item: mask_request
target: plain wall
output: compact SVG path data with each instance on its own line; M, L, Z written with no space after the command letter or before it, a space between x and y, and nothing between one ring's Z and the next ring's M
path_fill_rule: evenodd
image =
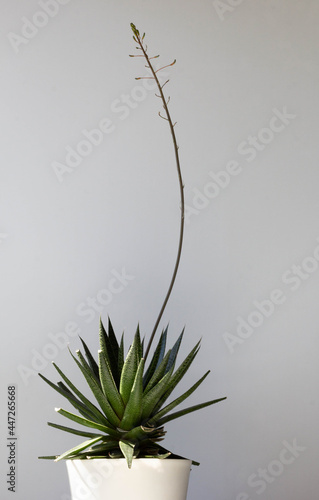
M186 222L183 255L175 287L160 326L169 324L170 346L186 324L180 361L201 337L202 348L176 394L189 387L209 368L213 371L189 401L189 405L227 395L227 401L167 424L166 447L202 463L190 473L189 500L252 500L258 498L277 500L318 500L318 380L319 286L318 57L319 2L294 0L152 1L135 0L1 1L1 194L0 198L1 334L1 499L68 500L69 490L65 464L37 460L38 455L58 454L80 442L76 437L47 427L47 421L68 425L67 421L54 412L54 407L69 407L67 402L39 379L37 372L57 382L52 359L83 389L84 383L66 348L67 340L72 353L81 346L75 331L97 352L99 313L105 321L109 315L119 336L125 329L127 348L138 324L148 338L168 286L177 248L180 206L172 143L166 122L156 116L161 106L153 91L144 89L148 81L134 79L145 74L144 61L127 57L136 50L129 23L133 22L145 34L150 54L161 54L158 64L167 65L176 58L178 64L164 70L170 81L165 87L177 133L185 186ZM7 491L8 450L6 446L7 385L17 385L17 494ZM99 143L85 150L85 133L102 126L106 128ZM71 159L67 153L78 148L84 155Z

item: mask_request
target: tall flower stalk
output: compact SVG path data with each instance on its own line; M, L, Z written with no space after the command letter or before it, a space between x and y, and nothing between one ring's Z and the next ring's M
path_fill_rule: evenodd
M145 352L144 359L146 360L155 335L170 296L175 282L181 257L184 232L184 217L185 213L184 188L180 164L179 153L179 149L174 128L176 124L172 121L168 106L170 98L166 99L162 88L167 84L169 80L166 80L163 85L160 82L157 75L161 70L167 67L172 66L176 63L176 59L170 64L155 70L150 60L160 57L157 55L150 58L147 52L147 46L144 42L145 32L142 37L139 32L139 31L133 23L130 24L133 32L133 39L138 44L137 49L142 51L142 54L132 55L129 57L143 57L147 61L145 67L151 71L151 76L138 77L135 79L151 79L155 80L159 93L160 94L154 94L162 100L163 108L165 113L165 117L159 111L159 116L167 121L169 125L173 142L175 157L176 167L178 175L181 207L179 241L177 255L174 269L167 293L154 326Z
M209 374L209 370L185 392L169 402L167 401L192 364L200 348L200 340L193 348L179 366L175 366L183 335L183 331L171 349L166 350L167 328L163 330L147 365L145 361L175 282L181 256L184 230L184 188L174 127L168 107L169 98L165 98L163 88L168 81L161 85L157 75L165 67L155 70L151 62L156 57L149 57L144 40L135 26L131 24L134 40L142 53L131 57L143 57L146 61L146 65L152 76L136 78L151 78L155 80L164 110L164 115L158 114L168 122L173 141L181 200L181 212L179 242L174 271L163 303L144 354L144 344L138 327L131 345L125 358L124 351L124 336L119 342L110 320L106 329L100 319L98 360L94 358L85 342L81 338L84 354L78 349L75 356L70 352L73 359L82 373L94 397L93 404L54 362L53 365L62 380L55 384L41 374L39 374L44 381L66 399L76 409L77 414L57 407L56 412L71 421L81 425L80 429L49 422L48 425L62 431L85 437L86 441L59 455L40 457L59 461L63 459L80 459L125 458L130 469L135 458L182 458L160 444L166 434L164 424L224 400L224 397L208 401L175 411L200 385ZM198 426L198 424L192 428L192 435Z

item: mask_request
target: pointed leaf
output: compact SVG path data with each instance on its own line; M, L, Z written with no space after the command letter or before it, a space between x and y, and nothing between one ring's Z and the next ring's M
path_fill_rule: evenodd
M99 378L99 370L97 362L96 362L91 353L89 349L86 344L80 336L80 339L82 343L88 362L89 365L92 371L95 375L98 380Z
M156 414L148 423L149 425L153 424L155 425L157 420L161 418L166 414L171 411L177 406L180 404L192 394L204 380L210 372L211 371L207 371L192 387L183 394L173 401L168 405Z
M82 400L84 404L88 409L95 417L98 421L104 424L107 423L107 420L101 411L78 390L71 381L67 378L59 367L53 362L53 365L62 378L75 394ZM77 364L82 372L82 367L73 355L69 349L69 351L71 356ZM92 375L92 379L96 381L96 377ZM96 383L98 386L97 382Z
M143 348L140 333L139 325L138 324L135 336L136 338L137 348L137 350L138 364L142 358L143 352Z
M66 459L70 456L75 455L79 452L85 450L83 449L87 448L101 439L100 435L99 437L88 440L65 452L59 456L55 460L56 462L62 460L62 459Z
M108 336L110 343L111 348L114 354L115 359L117 359L118 358L119 346L112 324L110 320L110 318L108 318Z
M104 355L109 365L111 364L110 361L110 356L108 339L106 331L102 322L101 318L100 317L99 332L99 338L100 348Z
M147 370L146 371L143 382L144 383L144 387L146 387L154 373L158 364L160 357L163 359L165 351L166 345L167 331L167 327L162 333L160 337L159 341L153 355L150 363Z
M167 364L168 363L171 352L171 350L169 350L164 357L162 361L158 367L156 369L153 374L153 375L145 388L144 393L145 394L151 390L163 377L168 370L166 370Z
M123 367L124 363L124 334L123 332L121 339L118 356L118 374L119 380L120 380ZM119 387L119 382L118 384L118 389Z
M105 414L110 424L116 427L119 425L120 421L119 417L116 414L100 387L92 373L85 365L85 360L83 356L79 350L76 351L81 363L73 356L72 356L82 372L99 405Z
M210 401L187 408L166 416L157 421L157 425L163 425L168 422L175 419L179 418L189 413L193 412L211 405L217 403L226 399L226 397L222 397L224 398L221 398Z
M123 439L132 440L133 442L137 440L137 441L141 441L147 439L156 429L149 427L142 426L138 426L128 431L123 437Z
M41 377L42 381L43 380L51 387L64 397L79 411L85 413L85 409L87 411L87 415L83 415L89 418L89 411L81 401L77 399L74 395L62 382L58 382L56 385L40 373L37 374Z
M109 335L106 331L100 317L100 329L99 331L100 347L111 370L115 382L118 388L119 387L120 377L120 373L118 361L119 355L119 347L113 328L111 321L108 318L108 323Z
M143 408L142 413L142 418L141 416L142 421L147 418L151 416L154 411L154 409L158 402L161 397L167 389L173 370L173 366L170 371L166 373L162 379L145 395L143 396L142 405Z
M63 431L77 435L84 437L88 437L92 438L96 437L100 437L102 438L101 434L87 432L79 430L64 426L49 422L48 421L48 425L51 427L56 428Z
M56 365L53 362L53 365L57 370L61 376L70 386L74 391L77 396L79 396L83 403L76 398L73 393L66 388L66 386L60 382L56 385L39 373L39 376L49 385L59 393L65 397L84 417L104 423L106 422L104 415L88 400L83 396Z
M131 443L127 441L122 440L120 441L119 442L119 446L123 454L127 461L128 467L131 468L134 454L134 445Z
M101 382L103 392L109 401L112 407L120 419L123 417L125 407L121 397L119 393L110 368L108 364L102 351L99 351L99 375Z
M118 437L119 435L118 431L109 427L90 420L79 416L63 409L61 408L57 408L56 411L60 414L71 420L76 422L87 427L94 428L106 433L108 435L115 436L113 437Z
M199 349L200 344L200 340L194 347L172 376L168 385L167 390L163 395L159 403L154 410L157 412L161 407L167 399L188 370L190 366L197 354Z
M159 354L157 361L156 369L160 365L163 359L165 354L166 344L167 335L168 329L168 325L163 332L164 340L163 344L161 344L161 346Z
M175 343L172 349L171 348L171 353L167 364L166 371L167 371L175 364L177 355L180 347L184 332L184 328L183 330Z
M120 393L124 403L126 405L129 399L132 387L134 382L137 369L138 368L139 358L140 342L139 331L137 330L132 344L129 350L125 361L123 367L121 375L120 386Z
M124 430L129 430L135 427L140 421L142 410L143 386L143 381L144 359L142 358L139 364L128 402L127 403L124 414L119 427Z

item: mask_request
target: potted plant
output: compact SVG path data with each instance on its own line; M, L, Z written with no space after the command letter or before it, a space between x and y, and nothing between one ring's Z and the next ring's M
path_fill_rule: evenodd
M49 422L49 426L84 437L85 441L60 455L40 457L57 461L66 460L73 500L99 500L128 497L132 500L185 500L191 464L200 465L195 461L184 458L171 452L161 444L165 434L164 424L227 398L220 398L179 410L173 411L193 393L208 375L209 370L183 394L168 402L169 397L187 371L197 354L200 347L199 341L177 368L176 362L183 335L183 331L172 347L166 350L167 328L163 330L149 360L150 349L174 284L181 256L184 230L184 190L174 126L163 91L164 84L160 83L157 74L162 68L155 70L151 60L158 56L150 57L144 42L145 33L141 36L135 25L131 24L134 40L140 53L131 57L144 57L151 76L142 78L151 78L155 80L164 111L160 116L168 122L172 136L180 191L181 209L179 243L174 270L168 290L146 348L138 327L131 346L125 356L123 334L119 341L109 319L107 330L100 319L99 338L100 348L97 361L82 338L83 353L77 349L76 356L69 352L82 373L95 399L94 404L78 389L57 365L52 363L62 380L55 384L39 373L42 379L71 403L78 413L74 413L61 408L55 409L59 414L83 427L79 429Z

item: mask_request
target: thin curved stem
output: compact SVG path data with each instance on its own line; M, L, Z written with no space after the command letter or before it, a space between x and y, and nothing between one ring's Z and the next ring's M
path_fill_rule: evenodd
M181 207L180 224L179 241L177 255L173 272L169 287L155 324L146 349L144 358L146 359L155 335L173 288L179 266L182 250L184 230L184 216L185 212L184 191L184 187L181 170L177 141L174 129L175 122L172 121L168 107L168 102L165 97L162 89L167 82L161 85L158 79L157 74L158 70L155 71L152 65L146 49L144 47L143 42L144 34L141 39L139 32L133 24L131 26L136 40L140 47L146 60L153 77L157 85L166 115L166 118L169 124L172 137L179 185Z

